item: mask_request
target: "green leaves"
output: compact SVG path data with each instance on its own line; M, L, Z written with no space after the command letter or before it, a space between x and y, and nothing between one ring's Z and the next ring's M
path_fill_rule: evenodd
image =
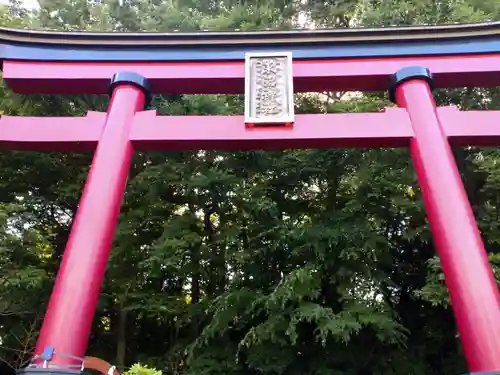
M150 368L146 365L142 365L139 363L137 363L133 365L125 372L124 371L124 375L163 375L162 371L151 368Z

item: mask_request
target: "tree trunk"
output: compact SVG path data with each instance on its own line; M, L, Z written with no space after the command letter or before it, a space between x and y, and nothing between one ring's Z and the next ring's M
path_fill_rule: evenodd
M116 358L115 363L118 368L125 368L126 348L126 334L127 312L123 309L123 305L120 305L117 314L116 343L117 341L116 352Z

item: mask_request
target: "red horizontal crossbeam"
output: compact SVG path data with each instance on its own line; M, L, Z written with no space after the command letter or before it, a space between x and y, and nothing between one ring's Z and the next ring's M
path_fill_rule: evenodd
M246 149L324 148L345 147L406 147L414 135L406 109L388 108L382 113L324 114L297 115L294 127L246 128L243 116L158 116L155 111L137 112L129 138L137 150L173 150L214 149L229 150ZM4 116L0 118L0 148L41 151L91 151L95 148L103 130L106 114L97 112L89 112L86 117L18 117ZM438 111L444 130L451 144L457 146L500 146L500 111L460 111L455 107L441 107Z
M106 113L96 112L88 112L86 117L24 117L2 116L0 119L0 149L32 150L33 151L72 151L81 152L94 150L97 143L100 137L105 123Z
M453 146L500 146L500 111L459 111L456 106L438 107L439 118L449 140Z
M401 147L407 145L412 135L411 125L406 110L397 108L389 108L385 112L362 114L318 114L297 116L293 127L244 127L244 116L156 116L155 111L148 111L137 114L131 136L131 139L137 149L172 150L199 149L215 149L238 150L261 149L311 148L356 147Z
M146 111L136 113L130 139L137 150L223 149L227 150L246 149L272 149L326 147L401 147L407 145L412 135L411 125L406 110L397 108L389 108L385 112L364 114L333 114L299 115L293 127L246 128L243 116L157 116L156 111ZM90 112L87 117L73 118L53 118L13 117L5 116L0 119L0 147L14 149L27 149L45 151L90 151L94 149L98 141L104 125L105 113Z
M242 94L244 90L244 62L196 62L186 63L158 62L136 63L106 62L93 63L87 62L48 62L14 61L6 60L3 64L3 78L14 91L19 93L88 94L107 94L111 77L118 71L132 71L140 74L149 79L154 93L195 94ZM294 86L296 92L347 91L374 91L387 90L389 76L404 67L416 65L426 67L433 73L437 87L490 87L500 85L500 75L498 71L500 64L500 54L466 56L468 55L422 57L350 59L305 61L297 60L293 62Z

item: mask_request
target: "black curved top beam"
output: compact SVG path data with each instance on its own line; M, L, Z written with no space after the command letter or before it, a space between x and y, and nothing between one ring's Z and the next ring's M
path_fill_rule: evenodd
M0 28L0 60L57 61L220 61L244 60L244 52L291 51L295 59L314 59L382 57L427 56L469 54L500 53L500 22L488 23L429 26L316 30L237 32L155 33L103 33L38 31Z

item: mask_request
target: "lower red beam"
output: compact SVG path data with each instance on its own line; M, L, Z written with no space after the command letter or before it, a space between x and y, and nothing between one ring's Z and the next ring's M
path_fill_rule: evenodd
M483 147L500 146L500 111L459 111L457 107L453 106L438 108L438 114L444 132L447 136L449 141L452 146L478 146Z
M131 132L129 136L136 150L165 150L210 149L230 150L302 148L369 147L406 147L414 136L407 112L400 108L389 108L380 113L352 114L322 114L298 115L292 128L245 128L243 116L157 116L155 111L138 112L135 116ZM43 151L90 152L94 150L103 130L106 114L97 112L89 112L86 117L16 117L4 116L0 118L0 149L9 149ZM452 146L500 146L500 111L460 111L455 107L442 107L437 110L444 130Z
M106 113L96 112L88 112L86 117L24 117L2 116L0 119L0 149L8 149L38 151L85 152L94 150L104 128L106 117Z
M406 147L413 133L406 112L396 108L390 108L381 113L301 115L297 116L293 127L261 127L245 128L243 116L183 116L179 117L157 116L155 111L141 112L136 115L134 127L131 134L131 139L137 149L148 150L222 149L231 150L303 148L365 147Z
M233 150L240 149L265 149L343 147L406 147L413 134L406 111L396 108L388 108L384 113L298 115L294 127L246 128L243 116L157 116L155 111L138 112L135 116L133 127L129 136L137 150L166 150L211 149ZM13 117L5 116L0 119L0 147L11 149L28 149L36 151L92 151L96 146L103 128L106 115L102 113L89 113L88 117L74 118L49 118Z

